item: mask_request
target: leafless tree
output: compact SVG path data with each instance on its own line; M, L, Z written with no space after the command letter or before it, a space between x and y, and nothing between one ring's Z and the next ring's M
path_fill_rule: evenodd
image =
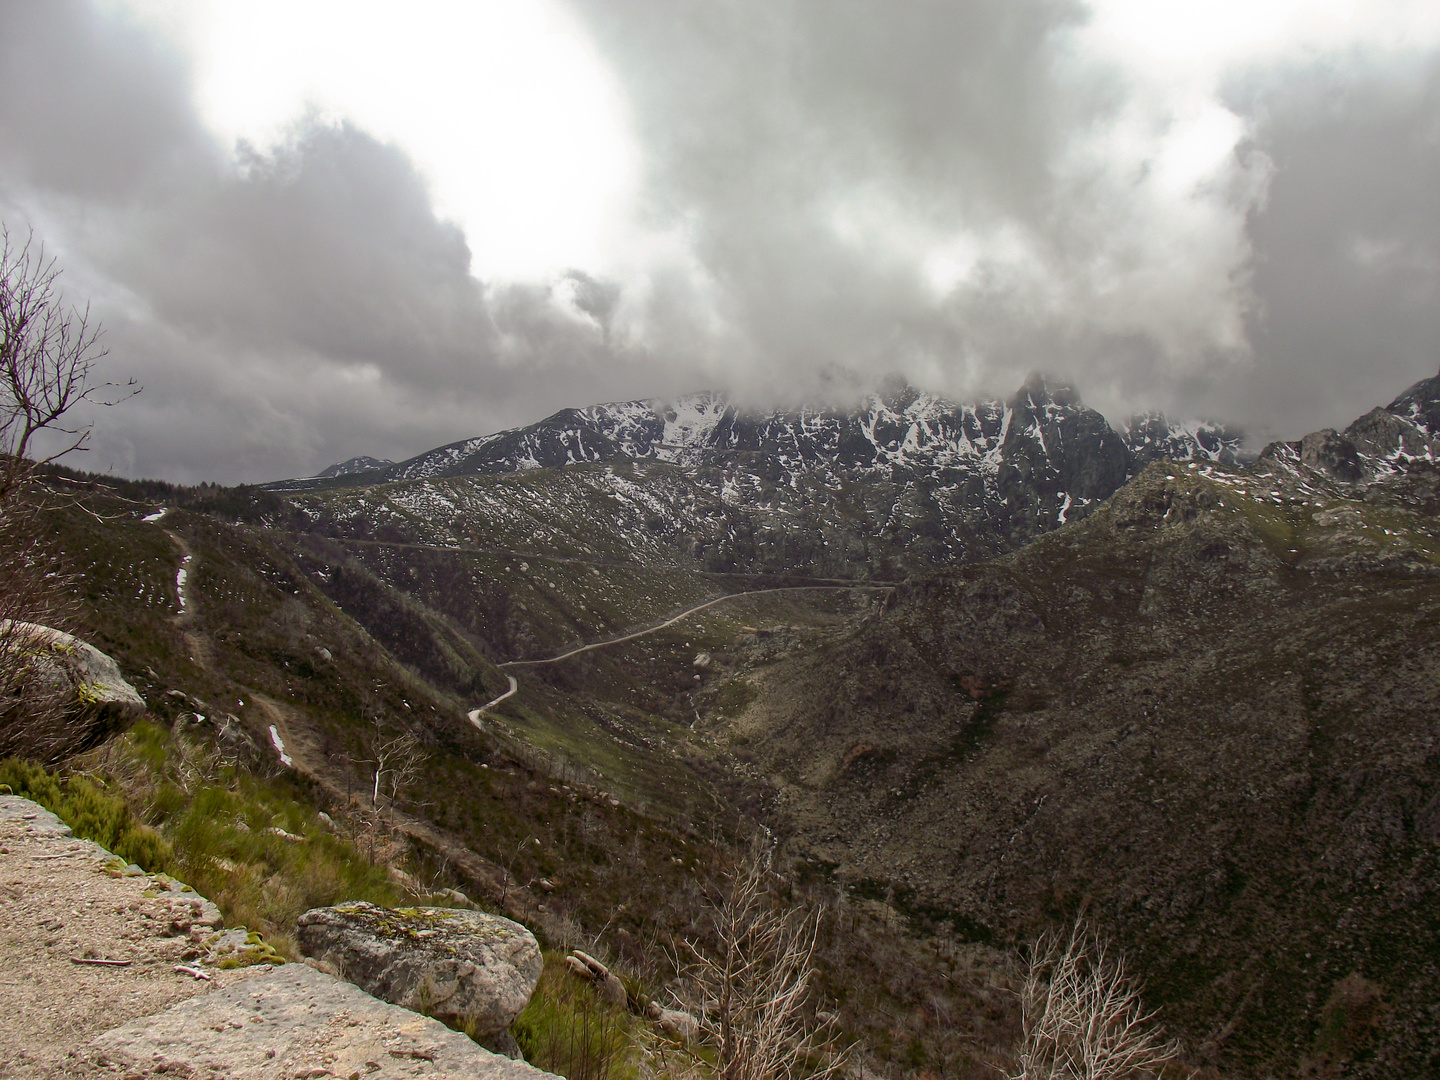
M1166 1067L1177 1064L1178 1042L1165 1039L1155 1012L1144 1009L1139 982L1128 973L1122 955L1085 924L1082 916L1067 932L1048 932L1035 942L1021 994L1023 1034L1011 1080L1142 1080L1158 1076Z
M387 796L392 805L399 797L401 792L415 780L425 759L424 751L417 736L408 730L393 732L387 731L382 721L378 718L373 722L374 730L371 746L373 772L371 810L380 811L382 796Z
M93 366L104 356L98 327L91 324L89 311L65 306L57 289L58 268L31 236L19 243L0 225L0 754L14 753L49 761L72 749L78 721L65 690L40 674L39 660L22 625L35 622L63 629L73 614L71 582L53 545L47 542L32 484L37 467L84 446L89 429L73 421L76 408L87 400L111 404L135 390L94 383ZM34 458L38 439L50 434L44 457ZM103 393L111 388L121 392L109 399Z
M66 307L56 285L61 271L30 234L19 243L0 225L0 459L0 507L8 506L36 467L86 447L90 428L75 421L75 411L83 402L111 403L136 391L132 384L122 387L93 381L95 364L107 354L100 344L101 328L91 322L89 308ZM42 433L59 437L38 460L31 456Z
M793 1080L834 1075L844 1066L845 1054L836 1050L833 1028L815 1020L813 994L816 945L820 914L789 907L778 896L779 879L772 871L767 850L757 843L747 858L726 874L707 916L710 943L686 939L678 967L692 991L691 1000L683 1002L699 1021L702 1032L716 1047L718 1072L724 1080Z

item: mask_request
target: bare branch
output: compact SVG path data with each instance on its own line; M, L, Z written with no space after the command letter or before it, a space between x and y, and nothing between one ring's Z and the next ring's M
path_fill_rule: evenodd
M684 1003L697 1017L702 1031L716 1047L718 1070L723 1080L791 1080L802 1077L828 1077L841 1070L846 1056L834 1048L834 1030L815 1020L812 1005L814 959L820 915L790 908L778 901L767 852L757 846L748 858L727 875L709 919L710 943L685 940L679 966L694 990L694 1000Z
M65 307L56 284L61 271L29 233L23 242L12 240L9 230L0 225L0 507L4 507L39 466L86 447L90 427L74 423L75 410L84 402L111 405L140 391L132 382L122 386L92 383L93 366L106 355L100 327L92 323L90 308ZM30 459L37 437L43 433L60 436L57 447L38 460Z
M1121 955L1078 918L1067 934L1048 932L1035 943L1021 994L1023 1032L1012 1080L1142 1080L1156 1076L1178 1059L1179 1043L1165 1040L1155 1012L1144 1010L1139 983L1128 974Z

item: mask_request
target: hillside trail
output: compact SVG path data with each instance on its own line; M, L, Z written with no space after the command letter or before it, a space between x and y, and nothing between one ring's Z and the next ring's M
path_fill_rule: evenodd
M249 686L238 684L249 702L262 714L263 725L271 730L271 742L276 752L289 759L285 764L320 787L339 804L360 806L362 797L355 792L349 775L332 765L313 728L296 709ZM506 895L504 871L428 821L391 806L383 809L380 816L395 830L415 842L435 850L488 893L495 896ZM176 578L177 612L172 621L181 632L192 660L205 671L217 669L209 639L201 632L194 598L187 586L197 567L193 551L184 538L170 529L159 526L182 554ZM516 889L511 886L507 896L515 898L515 907L524 911L527 896L515 897ZM512 688L502 699L517 689L512 679Z
M185 539L173 530L159 526L180 552L181 558L176 577L177 613L172 620L181 633L191 660L204 670L211 670L213 666L213 656L209 640L197 630L194 615L194 607L189 582L195 568L194 553Z

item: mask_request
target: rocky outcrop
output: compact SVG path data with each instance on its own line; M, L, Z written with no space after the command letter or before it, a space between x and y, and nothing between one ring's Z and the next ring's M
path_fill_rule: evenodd
M137 720L145 714L145 701L120 673L120 665L91 644L65 632L28 622L14 622L4 618L0 623L0 649L20 653L29 665L27 679L71 694L76 709L93 714L98 719Z
M1323 429L1303 437L1300 444L1300 459L1302 463L1345 482L1357 482L1364 474L1355 443L1332 429Z
M378 1000L350 984L294 963L111 1030L92 1042L89 1056L95 1071L106 1070L128 1078L214 1075L240 1080L281 1077L367 1077L376 1080L418 1076L445 1077L457 1080L545 1080L550 1074L486 1051L470 1039L435 1020Z
M20 621L0 620L0 757L17 756L50 764L91 748L145 713L146 704L124 679L112 659L82 640L49 627Z
M217 931L222 919L217 907L183 883L127 863L93 841L75 836L54 814L26 798L0 794L0 951L7 972L0 982L0 1076L17 1078L58 1076L65 1062L94 1034L246 976L246 933L239 931L238 949Z
M502 1034L525 1007L542 971L542 957L537 941L527 929L507 919L477 911L428 907L389 909L360 901L306 912L297 922L296 939L303 954L334 966L344 978L376 997L466 1028L482 1041Z
M1298 441L1270 443L1260 455L1260 462L1272 468L1307 469L1328 479L1361 486L1377 483L1404 488L1417 468L1422 472L1440 458L1440 376L1418 381L1384 408L1374 408L1351 423L1342 433L1328 427L1312 433Z
M627 1004L627 994L622 981L602 963L583 951L575 950L566 958L566 965L573 974L592 983L601 996L618 1008L624 1009Z
M646 1012L647 1017L659 1026L662 1032L669 1037L678 1041L688 1041L697 1038L700 1032L699 1022L695 1016L688 1012L663 1008L658 1002L651 1001L647 1007Z
M243 928L217 932L222 920L216 906L184 884L130 865L90 840L78 838L55 815L27 799L0 795L0 951L8 972L0 984L0 1077L40 1080L76 1076L273 1078L442 1076L470 1080L544 1080L548 1074L493 1054L435 1020L374 998L353 985L297 963L280 967L273 950Z

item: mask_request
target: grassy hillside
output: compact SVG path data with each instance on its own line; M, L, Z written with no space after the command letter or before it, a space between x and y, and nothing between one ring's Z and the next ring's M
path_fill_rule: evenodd
M606 954L650 993L660 994L675 975L667 959L680 936L696 933L707 889L735 841L756 830L772 788L753 764L697 730L697 717L739 664L838 636L883 605L884 593L795 592L736 599L653 635L545 668L516 669L521 691L473 725L465 713L509 685L500 662L519 639L487 634L487 612L508 609L537 652L595 634L642 626L726 591L726 581L695 568L608 567L593 560L530 562L487 554L339 542L269 493L83 481L72 475L48 516L51 533L80 569L83 633L115 657L151 707L147 722L72 763L126 802L172 846L171 868L285 952L292 918L305 907L355 894L384 902L456 889L533 927L550 948L578 945ZM884 904L838 895L821 876L795 883L792 902L829 907L822 943L825 993L871 1066L894 1074L942 1066L951 1075L987 1075L1014 1036L1013 1011L999 988L1009 977L1006 957L990 950L940 949L909 937ZM382 773L378 808L373 797L376 762L386 744L407 733L418 747L408 776Z

